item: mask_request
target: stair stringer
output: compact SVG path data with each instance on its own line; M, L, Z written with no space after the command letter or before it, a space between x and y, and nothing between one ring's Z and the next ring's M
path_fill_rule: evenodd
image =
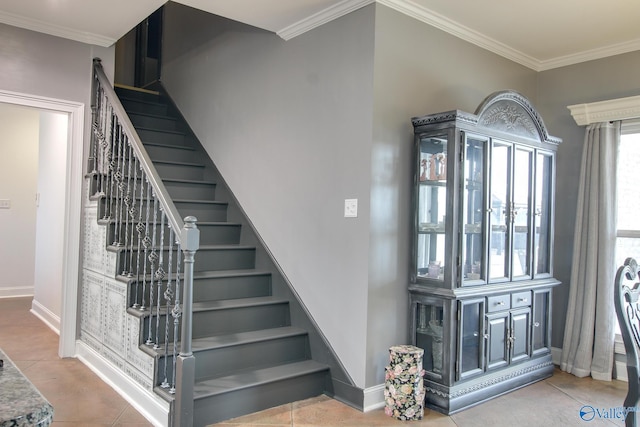
M207 166L205 170L205 178L216 182L216 200L228 202L228 220L242 224L241 245L256 246L256 268L272 272L272 292L274 296L278 296L290 300L290 307L291 325L299 327L308 331L310 349L312 359L330 366L330 383L324 393L359 410L364 410L364 391L357 387L327 339L273 255L248 216L235 196L224 178L195 133L190 127L188 122L161 83L158 81L154 89L159 91L168 101L173 113L180 118L188 128L187 132L191 134L195 147L201 154L201 159Z

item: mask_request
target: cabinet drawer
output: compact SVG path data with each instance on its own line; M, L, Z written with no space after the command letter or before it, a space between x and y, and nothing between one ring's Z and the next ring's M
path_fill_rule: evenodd
M506 294L504 295L500 295L487 297L487 312L494 312L509 309L511 301L510 298L510 294Z
M531 305L531 291L525 291L523 292L519 292L511 294L511 304L512 308L522 307L526 307Z

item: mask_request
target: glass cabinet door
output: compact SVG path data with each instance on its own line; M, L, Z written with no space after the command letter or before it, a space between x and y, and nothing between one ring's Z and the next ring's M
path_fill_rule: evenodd
M461 215L463 226L462 240L460 244L462 252L462 275L463 285L476 283L481 284L485 277L484 256L485 214L484 155L488 140L489 139L471 136L466 136L462 138L464 142L463 151L464 159L463 170Z
M531 177L533 153L530 149L517 148L514 154L513 193L513 199L510 208L511 221L513 225L512 268L512 278L522 277L530 275L529 264L530 266L530 227L531 211L530 207L531 199Z
M418 225L416 274L420 278L426 278L442 281L444 277L445 242L447 196L447 134L425 137L419 141L418 189L417 200Z
M551 201L553 156L549 153L538 152L536 158L535 182L534 217L534 246L533 250L534 260L534 276L547 274L551 273L551 229L550 227L552 210Z
M440 305L417 303L416 308L416 335L415 340L416 346L424 349L423 362L423 368L427 373L432 374L438 377L442 377L443 361L443 348L444 314L443 307Z
M484 299L474 299L466 301L460 301L459 314L461 315L458 327L458 362L457 379L460 380L479 373L483 372L484 368L484 332Z
M509 276L509 242L510 206L510 188L512 145L506 143L494 142L490 162L490 184L491 188L490 201L489 228L490 232L489 241L489 278L495 280L506 280Z

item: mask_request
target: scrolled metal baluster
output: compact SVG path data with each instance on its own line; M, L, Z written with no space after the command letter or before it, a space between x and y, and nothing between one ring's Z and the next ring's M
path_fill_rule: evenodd
M147 267L148 251L152 243L152 241L149 235L149 218L151 207L151 184L145 175L145 179L147 183L147 196L146 211L145 232L145 236L143 239L142 243L144 247L143 268L143 279L142 302L139 310L146 310L145 304L147 284Z
M158 340L159 342L160 320L160 312L162 305L161 297L162 291L162 282L166 276L166 272L163 267L164 251L164 241L165 233L164 229L165 221L165 215L161 205L160 208L161 215L160 224L160 240L159 244L160 252L157 271L156 269L155 274L157 289L156 321L156 337L154 346L154 350L159 348Z
M136 218L138 211L136 204L136 197L137 167L137 158L132 154L133 160L133 188L130 202L129 213L130 221L131 225L130 229L129 260L129 271L126 277L132 278L134 274L133 273L133 260L134 246L135 226ZM129 170L129 176L131 176L131 170Z
M122 126L118 122L118 138L119 142L118 147L118 165L116 174L117 186L116 211L116 226L114 238L114 246L123 246L122 240L123 211L125 188L124 180L126 152L124 146L126 142L126 137L123 132Z
M128 153L126 161L127 170L126 187L125 195L123 199L124 205L123 209L124 209L123 215L125 219L124 241L124 247L129 248L129 224L132 217L130 212L132 204L131 175L133 152L132 146L128 143L128 139L126 139L128 147ZM124 261L124 266L121 274L124 276L130 276L132 267L130 262L127 262L131 259L124 254L123 253Z
M151 283L149 289L150 293L149 302L150 319L149 319L146 344L151 346L153 343L152 327L153 309L155 304L154 285L156 277L155 276L155 268L158 257L156 241L157 229L157 224L158 202L154 193L153 214L152 248L148 258L150 263ZM160 313L156 313L157 316Z
M107 159L109 196L108 195L106 206L104 219L110 219L114 217L113 205L115 181L114 175L117 163L114 157L115 150L117 146L115 134L115 123L113 110L109 104L108 125L108 137L107 141L108 147L108 155Z
M145 181L141 175L140 184L140 199L138 211L138 219L136 227L135 227L138 234L136 260L136 280L134 308L139 308L140 304L138 303L139 299L140 277L140 269L141 247L146 229L145 225L142 218L142 214L144 207L145 196L144 195L144 187ZM140 164L141 174L143 173ZM144 302L144 293L142 299ZM136 171L136 177L137 175L137 169Z
M169 388L170 384L168 380L168 369L169 347L169 334L170 324L169 322L171 310L171 305L173 301L174 295L172 280L173 256L173 250L174 234L173 229L169 223L169 235L168 258L168 276L167 285L165 289L164 296L166 303L165 328L164 351L164 378L161 384L161 388Z
M169 394L175 394L176 390L176 368L178 353L178 342L180 323L180 319L182 314L182 310L180 304L180 268L182 260L181 259L182 252L180 243L178 241L176 253L177 257L176 266L175 297L175 301L171 313L173 320L174 332L172 358L173 356L172 377L171 387L169 390Z

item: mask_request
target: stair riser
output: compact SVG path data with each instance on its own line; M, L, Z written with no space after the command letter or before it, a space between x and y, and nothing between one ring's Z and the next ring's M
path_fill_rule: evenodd
M249 275L230 278L194 278L193 297L193 302L217 301L231 299L249 298L270 296L271 292L270 275L265 275L253 276ZM130 307L137 303L138 305L142 304L144 295L144 301L148 306L150 299L151 275L146 279L146 287L141 277L138 284L134 279L129 285L129 291L128 306ZM161 292L165 291L167 284L167 279L164 279L161 284ZM157 281L154 281L154 294L157 295ZM174 282L176 278L172 277L172 287L175 286Z
M221 203L210 204L206 203L178 202L173 201L182 219L187 216L195 216L199 222L223 222L227 220L227 211L228 205Z
M168 111L168 107L166 104L142 102L134 100L128 99L120 99L123 105L127 111L152 114L159 115L167 115Z
M213 335L228 334L258 330L266 328L276 328L290 325L288 303L271 304L204 311L193 311L193 327L192 334L193 338L202 338ZM165 316L161 315L160 319L159 344L163 346L165 334ZM156 325L156 317L145 317L143 324L143 330L147 331L149 319L151 319L152 326ZM173 339L172 329L170 330L169 339ZM171 329L174 322L169 321ZM180 339L180 331L177 338Z
M202 249L198 250L195 257L194 271L215 271L231 269L249 269L254 268L255 262L255 249L251 248L246 248L236 249L233 248L229 249L213 249L215 250ZM126 249L119 253L118 262L118 272L127 271L127 265L129 261L129 251ZM141 251L140 264L140 270L143 271L145 262L143 250ZM138 249L134 248L133 253L134 265L136 264ZM162 256L164 261L168 260L168 251L164 249ZM151 271L151 263L146 259L147 272ZM153 267L157 269L157 262Z
M196 381L216 378L251 369L259 369L286 363L301 361L308 358L307 335L296 335L298 336L276 338L269 340L228 347L195 352L195 371ZM155 384L159 386L164 376L164 359L158 363L157 377L159 381ZM170 377L172 374L173 357L168 357L167 373Z
M152 161L167 161L190 162L196 162L200 160L201 156L197 151L168 146L148 145L144 145Z
M212 301L231 299L262 297L271 295L271 281L269 275L261 275L259 276L240 276L217 278L205 278L194 281L193 299L197 302Z
M162 117L145 115L130 113L129 115L134 127L139 128L137 127L151 128L159 130L168 131L178 131L182 130L180 127L179 122L174 119L170 117Z
M189 138L185 134L179 133L170 133L148 129L137 129L138 134L143 142L149 142L159 144L172 145L185 146L189 146Z
M318 372L302 376L248 388L195 400L194 405L194 426L199 427L247 414L278 406L284 404L317 396L322 394L325 388L326 372Z
M171 197L175 199L180 199L201 200L208 201L215 200L215 184L200 184L184 182L166 181L164 184Z
M134 90L130 90L117 87L115 89L120 98L154 104L166 104L165 98L158 93L148 91Z
M205 167L175 164L157 163L155 165L159 175L163 179L173 179L196 180L203 180L204 176L204 168Z
M120 246L128 247L132 244L136 247L141 236L143 238L148 235L151 240L155 232L157 246L164 246L169 245L170 230L165 222L163 237L162 230L158 222L154 228L153 222L149 224L149 232L140 235L137 230L137 221L132 227L131 223L125 224L121 224L116 233L116 227L114 223L110 224L107 230L107 241L112 245L119 243ZM240 224L197 224L200 231L200 245L231 245L238 244L240 240L241 228ZM161 244L163 238L164 236L164 245Z

